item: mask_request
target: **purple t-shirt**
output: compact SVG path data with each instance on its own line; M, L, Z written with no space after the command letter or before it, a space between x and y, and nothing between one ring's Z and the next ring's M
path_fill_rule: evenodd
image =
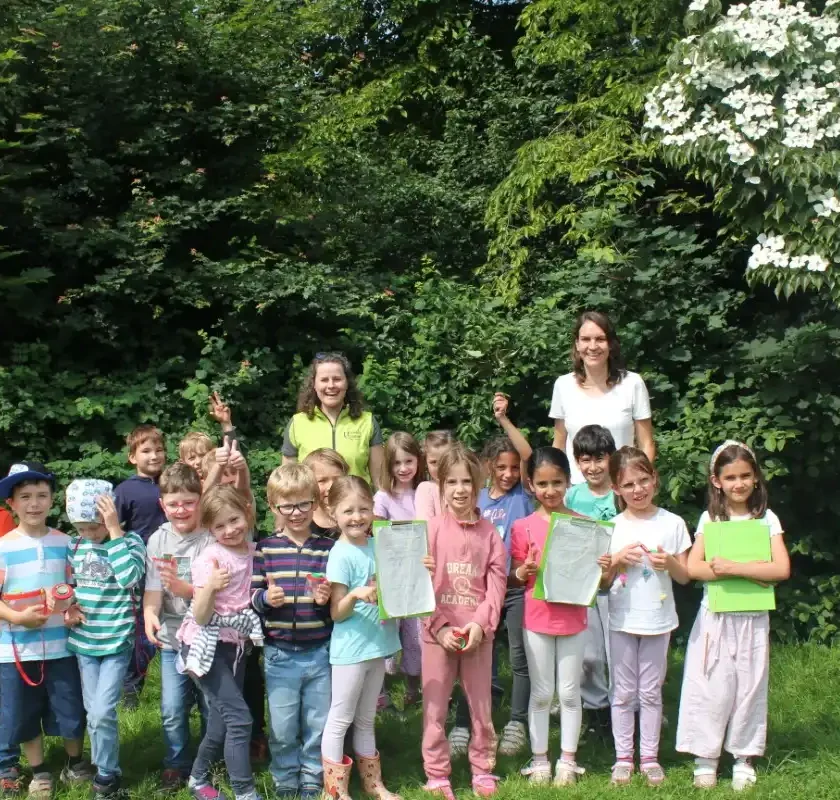
M376 492L374 499L374 515L392 521L410 521L415 519L415 489L394 494L381 490Z

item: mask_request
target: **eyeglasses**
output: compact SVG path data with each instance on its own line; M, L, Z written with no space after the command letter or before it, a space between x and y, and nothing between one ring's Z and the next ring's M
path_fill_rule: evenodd
M280 504L275 506L276 511L285 516L291 516L296 511L303 514L308 513L314 505L314 501L309 500L294 504Z
M196 508L198 501L188 501L186 502L164 502L164 508L168 511L172 512L182 510L190 511Z
M648 489L653 484L653 477L646 477L638 481L623 483L619 485L620 491L626 492L630 492L637 488L644 490Z

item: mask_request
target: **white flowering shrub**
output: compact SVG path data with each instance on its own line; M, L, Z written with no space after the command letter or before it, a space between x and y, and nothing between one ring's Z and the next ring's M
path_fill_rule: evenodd
M733 5L722 15L719 0L691 0L686 18L686 29L696 32L676 44L668 64L668 77L647 97L645 127L659 135L668 158L715 188L715 205L732 218L727 232L754 242L747 266L751 277L768 282L787 293L805 287L827 287L840 297L840 109L840 0L828 0L819 14L801 2L787 5L771 0Z

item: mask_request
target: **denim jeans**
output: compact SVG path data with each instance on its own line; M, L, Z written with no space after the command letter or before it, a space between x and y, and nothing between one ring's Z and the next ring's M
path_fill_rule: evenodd
M175 666L178 651L163 649L161 653L161 714L165 745L164 760L164 767L178 770L185 776L189 774L193 760L190 744L190 715L192 707L197 704L201 715L201 735L203 739L206 726L207 709L203 694L188 675L178 673Z
M331 669L329 659L329 643L304 650L289 650L267 645L264 650L264 664L270 723L269 740L271 756L270 769L278 793L295 794L299 791L321 789L323 782L321 751L321 739L330 708L331 688Z
M82 695L87 718L87 728L90 740L92 761L99 775L107 779L121 775L119 764L119 741L117 717L117 707L122 691L123 682L128 663L133 655L133 647L113 655L101 656L77 655L82 687Z

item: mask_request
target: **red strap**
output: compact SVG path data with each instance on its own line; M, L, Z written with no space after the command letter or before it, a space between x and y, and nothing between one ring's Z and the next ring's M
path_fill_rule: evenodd
M12 640L12 647L15 665L18 672L23 681L30 687L36 687L43 684L45 679L45 661L46 649L45 638L43 627L40 629L42 650L42 656L40 662L40 678L37 682L32 680L26 673L23 667L16 644L14 640L14 635L9 624L10 635ZM40 595L43 599L43 605L44 613L48 613L46 598L44 590L38 590L30 592L15 594L14 599L26 599ZM10 596L5 594L4 599Z

